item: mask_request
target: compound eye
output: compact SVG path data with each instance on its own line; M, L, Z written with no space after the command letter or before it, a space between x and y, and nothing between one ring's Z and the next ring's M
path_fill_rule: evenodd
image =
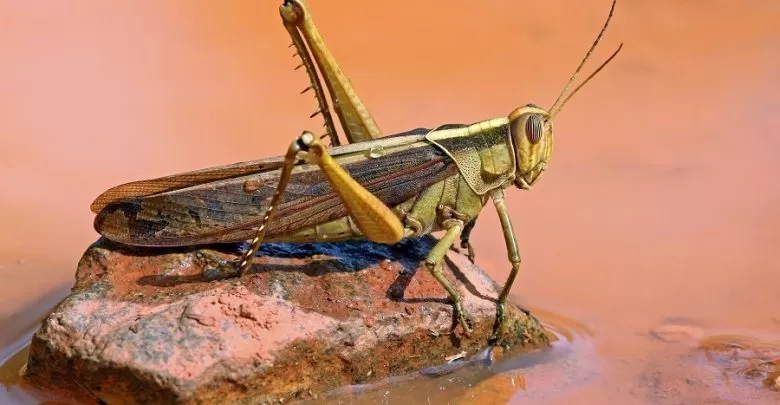
M531 144L536 144L540 142L543 135L543 123L541 118L539 115L533 114L527 120L525 124L525 129L526 135L528 139Z

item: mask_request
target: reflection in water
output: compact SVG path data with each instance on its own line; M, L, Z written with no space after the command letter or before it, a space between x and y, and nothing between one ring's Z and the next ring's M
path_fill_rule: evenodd
M391 378L375 384L345 387L309 403L338 404L380 403L387 404L429 403L436 404L499 403L526 397L538 400L563 394L582 385L598 373L600 361L593 349L588 328L576 321L557 314L537 309L531 309L547 329L556 335L551 348L541 351L503 358L497 352L486 349L472 358L454 362L425 370L421 373Z
M620 56L572 100L557 118L555 154L543 179L529 192L510 190L506 198L524 260L513 293L522 304L553 309L586 323L593 332L569 335L572 325L557 331L562 340L549 353L571 353L522 372L527 387L508 402L563 387L561 393L533 401L544 405L624 403L675 404L683 403L746 404L777 403L775 393L740 380L747 362L728 362L731 353L720 342L712 363L688 344L720 333L716 326L751 331L740 336L761 337L768 330L777 334L780 230L780 193L776 173L780 172L780 103L776 94L780 84L780 1L768 0L704 2L664 0L619 0L611 28L593 60L603 57L618 41L626 44ZM308 84L288 51L275 4L263 1L215 2L110 2L84 0L75 8L25 1L0 1L0 230L0 342L17 341L6 321L60 285L70 284L80 255L95 238L89 204L99 192L122 182L280 154L300 130L320 128L319 118L307 120L314 101L297 93ZM469 122L501 115L528 102L549 106L603 20L610 0L537 2L501 1L422 2L411 0L366 3L338 0L309 0L323 35L382 129L388 133L452 122ZM486 208L471 236L479 262L497 280L505 280L509 269L496 213ZM705 320L699 335L690 324L658 331L665 339L647 338L647 330L659 317ZM580 372L568 386L566 363ZM739 348L738 354L754 360L763 358ZM734 387L721 382L725 371Z
M65 400L62 396L42 390L25 382L21 377L23 371L26 366L29 350L29 343L35 331L39 326L46 314L50 313L56 303L63 297L67 295L68 288L60 288L54 292L28 305L25 310L5 319L0 330L0 388L0 404L35 404L44 403L53 405L67 402L57 402Z
M7 350L0 351L0 404L39 404L46 400L56 400L57 396L40 390L39 388L27 384L21 377L23 371L26 365L27 359L29 352L29 346L25 345L20 348L16 347L26 343L30 339L26 339L17 343Z

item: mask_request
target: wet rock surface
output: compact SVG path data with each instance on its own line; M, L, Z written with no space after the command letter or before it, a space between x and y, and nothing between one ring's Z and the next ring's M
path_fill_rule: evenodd
M701 321L679 317L670 317L660 322L650 330L649 336L661 344L658 351L648 358L647 366L640 378L640 382L631 392L653 404L670 405L696 403L712 405L760 405L778 402L778 379L780 375L780 342L772 335L760 338L750 335L713 330Z
M473 355L485 347L493 325L499 287L482 271L457 252L448 253L444 271L461 293L474 330L469 338L458 329L448 334L456 323L445 291L421 264L435 239L427 237L389 246L363 242L294 245L270 244L263 247L248 275L228 278L205 269L195 250L129 250L99 239L80 260L72 293L56 307L33 337L26 376L29 381L72 391L77 396L112 403L266 403L311 398L344 385L369 383L444 363L455 354ZM535 350L550 344L539 322L510 304L507 325L500 337L516 352ZM220 258L233 259L236 252L206 250Z
M733 335L712 335L703 340L699 348L710 363L716 365L723 370L723 377L728 381L740 378L751 382L757 386L762 383L767 387L776 391L780 390L780 346L780 342L764 340L749 336Z

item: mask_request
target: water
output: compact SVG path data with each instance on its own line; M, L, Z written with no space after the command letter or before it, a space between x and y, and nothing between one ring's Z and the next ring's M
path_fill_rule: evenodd
M776 174L780 172L780 51L780 3L774 0L700 2L621 0L602 47L595 53L592 68L621 42L626 43L621 54L574 98L556 119L556 150L548 170L532 191L508 190L507 201L524 261L513 291L513 300L585 325L590 333L574 340L568 355L531 367L498 373L476 371L447 385L454 399L481 385L500 393L488 402L556 404L649 403L777 403L778 394L740 371L757 355L770 363L772 351L747 351L727 352L746 342L770 349L778 340L780 265L780 188ZM95 237L89 203L104 189L123 182L282 153L300 130L320 128L318 119L306 119L316 106L310 96L297 95L308 83L291 58L274 2L241 1L227 6L205 1L186 4L88 1L71 8L58 3L9 1L0 3L0 112L0 297L0 342L23 346L34 324L71 284L78 259ZM417 2L402 0L385 4L310 0L316 22L339 61L385 133L500 116L527 102L549 107L596 34L609 8L609 0L528 2L510 1ZM509 270L497 217L488 204L472 234L478 261L494 278L504 280ZM3 369L5 391L17 399L30 393L7 374L21 363L19 355ZM670 341L657 338L657 328L668 323L692 336ZM705 356L698 346L715 340L728 355ZM431 384L397 393L420 402Z

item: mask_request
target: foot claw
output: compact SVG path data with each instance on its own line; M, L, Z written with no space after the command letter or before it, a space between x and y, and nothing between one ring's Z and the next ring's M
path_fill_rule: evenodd
M460 303L455 303L455 315L458 321L458 325L460 325L463 330L463 332L466 337L470 337L473 330L470 325L465 313ZM454 331L454 326L453 329Z
M493 330L490 337L488 341L492 344L495 344L499 339L499 335L503 327L505 319L505 303L497 303L496 319L494 325Z

